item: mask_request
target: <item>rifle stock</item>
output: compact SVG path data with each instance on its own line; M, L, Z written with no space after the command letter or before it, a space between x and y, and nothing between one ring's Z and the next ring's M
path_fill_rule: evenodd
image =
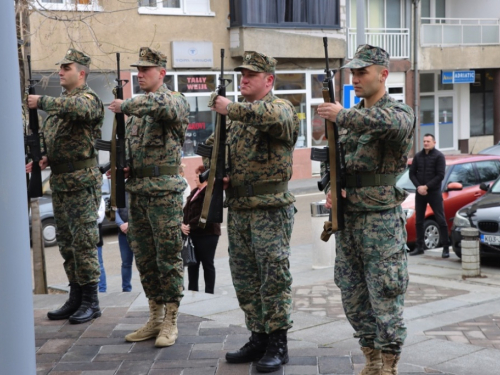
M31 198L39 197L43 196L41 169L39 163L42 158L42 154L40 130L37 108L33 109L29 109L29 126L31 134L25 134L25 145L27 157L33 160L32 170L28 185L28 197ZM28 95L36 95L35 86L38 81L32 78L31 63L31 58L29 54L27 57L29 76L29 80Z
M223 179L226 175L226 115L217 114L216 124L215 125L214 144L210 153L210 168L203 177L208 173L208 183L199 222L199 226L204 228L207 222L219 223L223 223L223 202L224 198L223 187ZM219 84L216 95L226 97L226 86L232 81L224 78L224 49L221 49L221 72L219 78ZM202 147L199 152L208 151ZM200 182L202 176L200 174Z

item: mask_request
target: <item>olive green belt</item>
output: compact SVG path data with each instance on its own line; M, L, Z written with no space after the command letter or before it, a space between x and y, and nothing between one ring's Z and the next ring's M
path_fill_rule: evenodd
M74 171L92 167L97 166L97 162L96 158L89 159L78 161L63 163L62 164L50 165L52 174L58 174L74 172Z
M152 166L150 167L133 169L132 177L138 178L153 177L158 177L164 175L175 175L179 173L179 166Z
M238 186L234 187L230 187L225 190L227 198L231 198L252 197L258 195L275 194L284 192L288 191L288 182L287 181L283 182L271 182L262 184L248 185Z
M396 175L392 174L358 174L354 175L346 175L346 187L353 188L357 188L375 186L394 186L396 182Z

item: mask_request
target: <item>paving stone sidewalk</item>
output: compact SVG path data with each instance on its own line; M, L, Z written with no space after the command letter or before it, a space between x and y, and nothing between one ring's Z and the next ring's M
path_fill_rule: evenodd
M246 329L240 326L226 325L206 319L184 314L178 315L179 337L174 346L160 349L154 347L154 340L135 343L129 343L124 340L123 336L146 322L149 314L145 311L131 311L126 307L105 307L101 318L81 325L71 325L66 321L51 321L46 318L47 309L39 309L35 311L35 329L37 352L37 375L205 375L240 375L257 374L254 364L240 364L236 365L225 363L224 356L227 351L239 348L247 341L248 333ZM289 340L290 362L280 370L271 374L297 374L295 375L326 374L351 375L360 371L365 360L361 353L330 347L317 347L305 346L300 340ZM400 374L422 375L430 373L441 374L448 374L424 367L401 365Z

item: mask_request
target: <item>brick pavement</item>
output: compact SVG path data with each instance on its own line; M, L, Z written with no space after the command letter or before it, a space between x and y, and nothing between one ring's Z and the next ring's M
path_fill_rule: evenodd
M438 329L426 331L424 332L426 336L460 343L476 345L483 347L500 349L500 311L499 313L488 315L474 319L467 320L454 324L443 326Z

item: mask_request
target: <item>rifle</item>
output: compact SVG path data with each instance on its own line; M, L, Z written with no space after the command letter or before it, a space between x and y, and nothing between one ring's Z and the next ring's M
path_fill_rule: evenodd
M322 240L327 241L332 234L345 228L343 202L341 194L342 187L345 187L345 170L343 160L343 156L339 139L339 134L337 125L329 120L325 120L325 132L328 142L328 146L322 149L314 148L311 149L311 160L323 162L326 168L326 172L322 179L318 183L319 190L323 191L330 182L330 187L332 202L332 208L329 214L329 222L325 222L324 231L322 235ZM326 75L323 84L322 90L324 102L335 103L335 97L333 83L333 77L335 73L329 69L328 48L328 40L325 36L323 39L325 52L326 69L325 70Z
M199 221L199 227L204 228L207 222L219 223L223 223L223 179L226 175L226 116L218 113L216 119L214 139L214 143L210 155L210 168L208 174L208 184ZM226 86L232 81L224 78L224 49L221 49L221 72L219 78L219 83L216 95L226 97ZM203 151L199 144L197 150ZM200 174L200 182L202 176ZM202 177L206 180L206 176Z
M28 197L31 198L39 197L43 196L42 181L42 175L39 163L43 155L41 145L41 139L43 136L39 131L39 121L37 108L33 109L29 109L29 127L31 131L31 134L25 134L25 152L28 159L33 159L31 177L29 178L28 189ZM27 55L29 78L28 95L36 95L35 86L39 81L32 78L31 61L30 55Z
M213 147L209 145L203 144L205 143L199 143L195 152L198 155L203 157L204 158L211 158L212 154ZM210 171L210 168L206 169L203 173L199 174L199 181L202 183L208 180L209 175Z
M119 208L126 208L125 181L124 168L126 167L125 126L125 117L123 113L115 113L112 135L110 141L96 140L95 146L98 150L102 150L110 152L110 163L109 168L111 171L111 195L110 199L111 211L111 220L115 220L115 211ZM117 84L114 90L115 98L123 100L123 88L129 81L120 79L120 53L116 53L117 65ZM106 169L100 168L101 171Z

